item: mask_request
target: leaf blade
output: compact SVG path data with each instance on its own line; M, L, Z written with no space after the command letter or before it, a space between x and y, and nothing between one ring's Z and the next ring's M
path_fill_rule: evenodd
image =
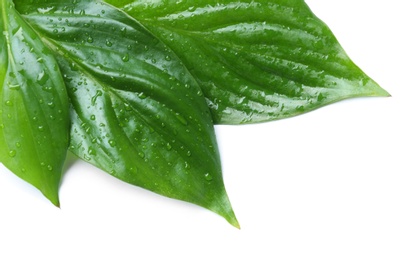
M37 188L55 205L59 206L58 191L61 179L62 169L65 159L68 146L68 99L63 80L54 58L35 33L15 9L13 3L7 0L2 2L0 6L2 17L0 23L3 33L0 37L0 127L0 161L15 174Z
M41 1L43 9L53 11L46 14L40 13L29 5L21 3L20 7L26 18L43 36L48 44L55 52L65 79L71 101L71 117L72 121L70 150L78 156L122 180L168 197L190 202L211 210L224 217L233 225L239 227L224 187L221 170L221 163L210 113L199 88L195 81L172 52L135 21L117 9L97 1L82 1L78 3L64 4L59 1Z
M363 72L351 61L327 26L314 15L303 0L287 1L267 1L263 0L253 1L246 0L234 1L189 0L182 3L175 1L152 3L151 1L117 0L106 1L123 9L147 27L153 33L171 47L179 56L199 83L207 99L213 115L214 122L218 124L239 124L261 122L284 118L301 114L344 99L363 96L390 96L387 92Z

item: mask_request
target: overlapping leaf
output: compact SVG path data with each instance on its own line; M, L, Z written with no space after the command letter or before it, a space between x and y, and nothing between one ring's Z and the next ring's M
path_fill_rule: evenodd
M33 5L20 0L18 7L30 23L42 36L47 45L55 52L63 74L71 102L71 118L72 122L70 150L83 159L97 166L124 181L153 191L166 196L198 204L223 216L233 225L238 226L225 191L222 178L220 161L211 116L204 98L196 82L174 54L133 19L116 9L98 1L77 1L69 2L55 0L53 1L38 1Z
M41 190L54 204L58 205L58 189L70 131L70 150L78 156L122 180L166 196L194 203L216 212L238 227L237 222L224 188L219 155L212 123L240 124L267 121L297 115L343 99L362 96L388 96L387 92L382 89L350 60L326 25L313 15L303 0L194 0L172 1L130 0L106 0L129 14L99 0L47 0L17 1L5 0L0 3L0 74L0 161L15 173Z
M209 103L215 123L237 124L267 121L297 115L343 99L362 96L388 96L387 92L382 89L350 60L326 25L313 15L303 0L195 0L173 1L129 0L105 0L108 2L122 8L140 22L175 51L199 83Z
M60 183L62 167L65 160L68 144L69 131L68 104L68 99L63 80L59 70L58 65L50 51L44 45L36 33L21 17L10 0L2 0L0 4L0 31L4 32L0 36L0 161L18 176L37 187L54 205L59 205L58 190Z

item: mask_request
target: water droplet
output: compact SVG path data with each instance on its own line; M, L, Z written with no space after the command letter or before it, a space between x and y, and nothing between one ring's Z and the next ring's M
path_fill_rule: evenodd
M16 155L16 151L14 150L10 150L8 154L10 157L15 157Z
M53 167L50 165L48 165L47 168L50 172L51 171L53 170Z
M123 63L124 62L128 62L129 60L129 54L125 54L122 58Z
M298 107L297 105L296 110L300 112L304 112L305 111L305 107L301 105L299 106Z
M115 147L116 146L116 142L113 140L109 140L108 142L111 147Z
M95 115L91 115L90 117L91 118L89 119L94 121L96 118L96 116Z
M185 169L191 169L191 167L188 162L185 162Z
M92 102L93 107L96 103L97 98L103 95L103 92L99 90L98 90L95 95L94 97L93 95L91 102L92 100Z
M92 37L88 37L87 40L88 43L93 43L94 39Z
M9 100L8 100L5 102L6 106L13 106L13 102Z
M180 123L184 125L188 125L188 123L186 119L181 115L178 113L176 113L176 117L180 122Z
M44 130L44 126L38 126L38 130L41 132L45 131Z
M110 47L114 44L112 42L107 40L106 43L107 46Z
M148 97L142 92L138 94L138 96L140 99L144 99Z
M125 103L124 106L125 106L125 110L128 111L132 111L132 106L131 108L130 104Z
M210 173L206 173L204 176L207 181L212 181L213 179L212 175Z
M166 61L171 61L171 58L168 54L165 58Z
M321 93L320 92L317 98L317 101L320 102L324 100L325 99L327 98Z
M89 155L96 155L96 151L91 147L89 147L88 152Z
M47 72L44 71L40 72L40 73L37 78L37 82L41 85L44 85L47 81L49 78L49 76L45 73Z
M191 157L192 154L191 151L187 151L187 156L190 157Z
M37 8L37 11L42 14L45 14L50 12L54 10L56 8L54 7L49 7L47 8Z
M169 152L172 148L173 147L169 144L171 143L167 143L166 146L166 148Z
M145 154L143 152L139 152L138 154L141 158L145 158Z
M8 84L9 88L13 90L20 90L21 86L18 84Z

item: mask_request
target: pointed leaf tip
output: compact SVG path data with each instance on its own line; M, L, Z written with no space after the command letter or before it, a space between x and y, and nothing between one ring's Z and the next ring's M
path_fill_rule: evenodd
M376 86L374 90L374 95L372 96L379 97L391 97L391 95L388 91L383 88L378 84L376 82Z
M31 4L19 1L25 17L36 29L54 52L64 77L71 103L71 127L70 150L79 157L122 180L165 196L189 202L213 210L224 217L234 226L239 227L224 190L218 148L211 115L201 90L196 81L172 50L156 38L135 20L118 9L99 1L78 1L72 8L74 14L84 13L87 15L72 15L69 25L65 20L54 19L57 28L66 28L57 34L54 27L49 26L49 14L40 12ZM67 15L67 4L63 1L53 1L53 16ZM81 26L92 21L93 26L91 33L89 26ZM219 205L214 208L209 205Z
M60 202L58 193L56 194L49 194L43 193L52 204L58 208L60 208Z
M41 40L39 36L15 8L12 0L1 0L0 5L0 64L0 161L12 172L38 189L55 205L59 206L58 192L61 176L61 170L65 160L68 144L69 127L68 98L64 83L56 61L50 51Z
M240 229L240 225L238 220L237 219L233 209L231 203L225 190L219 194L221 195L218 195L214 194L215 197L216 198L210 201L214 202L210 205L206 206L208 208L212 211L223 217L229 223L233 226L238 229Z
M153 5L150 0L105 0L124 10L139 21L177 53L199 83L207 99L216 124L242 124L268 121L295 116L344 99L362 96L388 96L385 90L363 83L373 81L359 69L348 56L326 24L314 15L304 1L264 0L221 1L199 0L187 0L182 3L174 1L166 1Z

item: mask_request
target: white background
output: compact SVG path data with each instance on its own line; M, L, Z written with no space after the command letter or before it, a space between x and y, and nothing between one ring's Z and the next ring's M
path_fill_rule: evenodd
M55 208L36 190L0 165L0 260L27 259L172 259L259 259L297 260L306 259L325 260L348 259L352 260L411 259L411 136L410 117L411 91L410 18L408 0L309 0L308 4L317 15L328 24L352 59L384 88L392 94L392 98L363 98L344 101L295 118L249 126L220 126L216 128L222 158L225 183L242 229L238 231L220 217L204 209L185 203L165 198L121 182L87 164L68 158L67 169L60 192L62 209Z

